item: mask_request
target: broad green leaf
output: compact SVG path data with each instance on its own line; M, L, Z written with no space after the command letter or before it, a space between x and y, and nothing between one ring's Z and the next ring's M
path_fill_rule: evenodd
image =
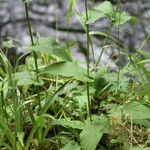
M61 45L55 40L51 38L41 38L36 45L32 46L29 46L29 50L31 50L45 54L47 54L54 55L63 59L64 60L68 61L72 61L71 55L67 49L68 48L64 47Z
M77 11L75 15L78 21L79 21L82 26L85 32L87 30L85 25L86 19L85 18L85 14L81 13L83 14L81 14L78 12Z
M150 109L139 102L135 101L131 102L127 104L124 104L122 109L123 109L124 114L129 115L129 117L133 119L133 120L136 119L149 119L150 117Z
M132 19L132 17L128 14L125 12L121 12L123 13L118 12L114 13L114 10L111 3L108 1L106 1L104 2L99 5L93 8L95 9L92 10L88 12L91 12L89 16L89 21L88 19L87 24L92 23L93 23L99 19L103 17L109 17L110 20L111 18L112 23L117 26L120 25L124 24L128 21Z
M124 13L117 12L114 17L115 18L112 17L111 19L113 24L117 26L120 25L124 24L131 19L133 18L128 14L129 13L123 12Z
M69 143L65 145L61 150L81 150L81 148L78 144L74 143Z
M108 73L103 76L104 79L111 84L111 86L109 90L110 91L115 91L117 88L117 86L120 90L125 91L126 91L129 85L128 79L124 73L123 74L121 69L120 73L119 82L119 86L117 80L118 80L117 75L118 77L117 73Z
M86 120L84 129L83 130L80 135L81 145L83 150L95 150L97 145L99 142L103 134L109 132L109 121L106 117L102 116L93 116L92 118L92 122L88 120Z
M60 125L66 127L68 127L76 129L83 129L84 127L84 123L80 121L76 120L71 120L71 118L62 118L64 119L59 119L54 121L53 124L56 125Z
M40 82L37 82L36 73L31 71L22 71L24 72L19 72L15 73L15 77L17 81L17 85L19 86L28 85L34 84L35 85L42 85L43 83L40 79Z
M86 20L86 15L85 11L83 14L82 12L82 17L84 21L85 23L86 21L86 25L87 24L93 23L103 17L110 16L113 11L113 9L111 3L107 1L104 2L95 7L91 10L88 11L88 18L87 23Z
M102 3L95 7L94 8L94 9L99 11L103 13L104 14L108 15L113 13L113 9L112 4L108 1L106 1Z
M87 93L86 93L84 94L83 94L79 96L74 97L74 99L77 99L79 103L79 108L81 111L83 107L84 108L87 104Z
M145 119L137 119L132 121L134 122L134 123L145 126L146 127L150 128L150 121Z
M86 69L85 69L81 67L77 64L72 62L67 62L63 61L61 62L55 63L49 66L44 68L40 73L41 74L59 75L66 77L73 77L78 80L83 81L87 81L91 82L93 81L92 79L87 77Z
M108 73L108 68L103 66L101 66L99 70L98 70L96 74L96 79L98 77L102 77L106 74Z
M106 78L103 78L104 75L108 73L108 69L106 67L102 67L97 71L94 81L94 88L96 89L95 94L98 95L101 90L106 86L108 82L104 79Z
M148 120L150 117L150 109L147 107L136 101L132 101L134 102L131 102L127 104L121 105L121 106L119 105L113 106L111 110L110 109L109 113L114 116L115 115L122 118L121 116L124 115L130 120L132 119L134 123L142 125L146 127L150 127L150 121Z
M90 24L93 23L103 17L105 17L105 15L104 14L100 12L95 10L91 10L90 12L89 10L89 17L86 23L86 24ZM85 17L85 12L82 17L86 18ZM86 20L86 19L85 18L85 20Z

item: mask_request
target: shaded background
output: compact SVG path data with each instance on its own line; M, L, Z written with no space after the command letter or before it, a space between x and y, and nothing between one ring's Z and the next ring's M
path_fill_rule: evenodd
M66 15L68 7L69 0L32 0L29 6L29 13L32 24L32 29L35 36L53 37L61 41L66 41L67 26L66 21ZM121 40L122 45L121 45L123 49L127 49L132 52L139 48L150 32L150 0L121 0L122 6L122 11L126 10L129 14L138 18L138 22L134 25L130 23L125 24L121 29L120 42ZM3 40L7 37L13 38L15 42L17 51L21 52L25 51L21 47L22 45L30 43L24 8L22 0L0 0L0 46ZM86 52L86 39L84 33L83 35L84 31L81 26L78 20L74 17L72 17L70 25L69 34L69 41L77 40L77 45L72 50L73 54L77 60L85 60ZM94 24L90 26L91 31L95 31L107 32L109 25L107 18L103 18L98 21ZM100 36L93 36L92 39L93 43L93 47L95 54L95 60L97 57L100 52L102 44L104 37ZM102 59L105 64L113 65L111 66L115 68L115 64L112 64L112 58L110 58L110 54L115 53L115 49L106 49ZM76 0L80 11L82 12L84 9L84 0ZM149 51L150 46L148 41L143 48L144 50ZM95 0L95 6L97 2L98 3L103 2L102 0ZM110 0L115 6L117 0ZM116 36L116 29L113 29L113 36ZM92 0L89 0L89 8L92 4ZM108 41L112 44L112 41Z

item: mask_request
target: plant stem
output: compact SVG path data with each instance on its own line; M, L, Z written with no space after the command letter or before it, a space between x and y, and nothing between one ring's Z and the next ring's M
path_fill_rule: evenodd
M28 4L29 3L25 2L25 9L27 20L29 32L31 41L31 44L34 45L34 42L32 32L30 21L29 17L28 8Z
M34 43L32 32L30 21L28 10L28 3L26 2L24 2L25 6L26 18L27 18L28 28L30 36L32 46L36 45ZM38 73L39 73L38 67L37 56L36 52L34 51L32 51L34 59L35 67L37 81L39 81ZM38 94L38 99L39 109L41 109L40 99L39 95L39 91Z
M119 89L120 75L121 68L119 64L118 69L117 75L118 73L117 78L117 89L116 93L118 93ZM120 0L118 0L117 3L116 13L118 10L120 12L119 15L119 23L120 25L121 16L121 4ZM119 48L118 50L118 57L119 61L118 59L119 63L121 60L121 53ZM118 40L120 36L120 29L118 25L118 32L117 36L118 34Z
M105 48L104 47L107 43L110 37L112 29L113 24L111 23L108 29L107 35L105 40L104 41L102 45L102 48L99 56L97 61L95 65L95 68L97 68L101 60L101 58L103 54Z
M87 24L85 24L86 28L87 43L87 75L89 78L89 58L90 44L90 40L89 29L89 25ZM87 82L87 99L88 101L87 112L90 119L90 121L92 121L91 112L91 106L90 97L89 82ZM87 0L85 0L85 4L86 18L86 22L88 19L88 9Z
M32 33L30 21L29 16L28 9L28 5L26 1L25 4L25 8L27 20L29 32L32 46L34 46L34 42ZM39 71L38 70L37 56L35 52L33 51L34 58L36 70L37 75ZM38 79L38 76L37 77Z

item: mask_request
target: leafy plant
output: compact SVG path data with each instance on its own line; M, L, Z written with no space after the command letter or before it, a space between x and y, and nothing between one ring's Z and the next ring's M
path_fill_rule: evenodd
M117 38L111 35L112 28L119 28L129 21L135 21L135 18L124 12L120 12L119 6L121 2L118 0L117 8L112 5L110 1L105 1L89 9L87 0L85 0L85 12L79 13L76 0L69 0L68 10L66 20L68 31L71 17L74 15L77 17L85 32L86 41L87 59L86 67L77 62L72 56L70 50L77 42L68 42L69 31L67 32L66 43L61 43L51 37L41 37L35 41L32 32L28 8L29 0L25 0L24 3L31 43L32 44L27 46L30 55L26 58L25 64L16 63L15 67L13 67L4 53L0 50L0 141L0 149L17 150L39 149L70 150L93 150L97 149L104 150L110 149L117 150L140 150L149 150L150 105L149 100L150 81L149 70L150 56L149 52L141 50L145 42L142 45L140 50L134 55L128 52L124 51L128 58L128 63L122 68L118 67L116 71L111 71L107 66L99 65L100 60L106 47L110 47L109 40L114 43L115 47L120 50L119 43L120 45L119 36ZM97 62L93 61L93 67L90 63L90 51L94 57L92 49L92 35L99 35L105 37ZM90 25L104 17L109 20L110 25L107 33L99 31L90 31ZM3 42L3 46L7 48L14 47L13 42L10 40ZM118 52L119 60L122 53Z

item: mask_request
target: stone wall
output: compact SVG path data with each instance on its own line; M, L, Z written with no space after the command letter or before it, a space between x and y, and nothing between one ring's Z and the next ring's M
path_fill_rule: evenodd
M68 5L69 0L32 0L32 3L30 3L29 8L30 18L32 23L32 27L34 34L39 36L54 37L62 41L66 39L67 28L65 15L66 16ZM138 17L138 24L132 25L129 23L122 27L121 30L120 40L122 41L124 49L129 49L127 50L133 51L141 46L143 42L146 37L150 32L150 24L149 26L150 18L150 0L122 0L122 10L126 11L132 15ZM16 41L17 47L25 43L30 43L30 39L29 37L24 8L23 2L20 0L0 0L0 44L7 37L12 37ZM70 30L69 36L70 40L78 40L78 45L73 49L73 53L77 59L84 59L84 55L80 53L84 53L85 45L85 38L83 32L84 32L82 28L77 19L73 17L70 24ZM108 19L102 19L98 21L90 27L91 30L106 31L108 30ZM96 56L100 51L101 43L104 37L96 37L96 36L92 38L93 42L94 51ZM84 1L76 0L80 11L82 12L84 8ZM146 51L150 49L149 43L143 46ZM100 0L95 0L95 4L101 2ZM111 0L114 6L116 2L115 0ZM107 56L111 53L107 51L105 53ZM115 37L116 29L114 29L113 34ZM89 5L90 7L92 3L90 0ZM105 62L106 56L103 59ZM21 50L23 49L18 49Z

